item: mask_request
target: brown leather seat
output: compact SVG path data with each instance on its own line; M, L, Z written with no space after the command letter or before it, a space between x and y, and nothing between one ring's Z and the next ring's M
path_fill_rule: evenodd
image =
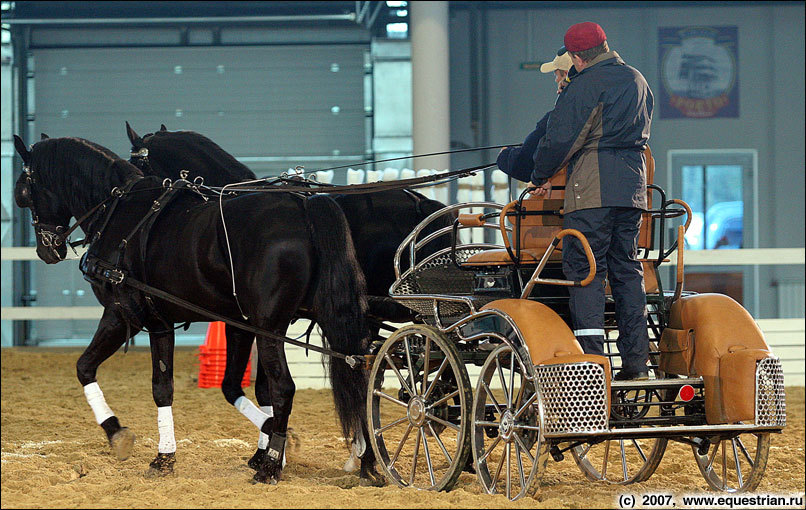
M507 205L502 212L500 221L505 222L502 226L502 235L506 236L504 244L509 246L521 264L537 264L541 259L556 235L562 228L562 217L557 215L522 215L519 222L514 216L507 216L507 213L514 210L519 202L515 201ZM548 198L527 196L521 204L522 210L528 211L561 211L563 207L564 190L553 190ZM515 264L506 249L486 250L472 256L463 264L468 266L505 265ZM549 180L553 186L564 186L566 173L564 168ZM550 261L557 261L561 260L562 241L550 256ZM503 229L507 223L513 228L511 235Z

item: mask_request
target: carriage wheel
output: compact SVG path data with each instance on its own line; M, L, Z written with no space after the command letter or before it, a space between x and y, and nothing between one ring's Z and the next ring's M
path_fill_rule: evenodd
M435 328L424 325L411 325L399 329L385 341L378 353L370 374L370 391L368 395L372 447L387 478L400 486L434 490L450 490L466 465L470 454L469 438L471 394L469 378L456 346Z
M548 448L542 436L542 418L538 409L538 397L532 380L527 379L525 371L510 345L503 344L495 349L487 358L482 368L474 396L473 415L473 458L477 475L485 491L490 494L497 493L506 495L508 499L515 500L527 494L534 483L542 474L548 458Z
M613 484L624 485L645 481L654 473L660 463L666 448L668 440L664 438L651 438L647 439L610 439L592 443L586 443L572 448L571 452L576 463L589 480L602 481Z
M697 447L692 447L697 464L703 476L710 487L716 490L733 493L753 491L757 488L763 476L767 463L770 445L770 433L744 433L734 437L720 440L710 445L707 454L700 454Z
M587 443L572 448L571 452L577 465L588 479L622 485L646 481L653 475L663 457L668 442L667 438L649 438L647 439L618 439ZM657 406L641 405L652 401L653 389L613 390L610 416L611 424L620 420L637 420L657 411ZM650 374L659 379L666 378L665 374L656 368L650 368ZM658 366L657 356L650 354L650 365ZM659 350L655 342L650 342L650 352Z

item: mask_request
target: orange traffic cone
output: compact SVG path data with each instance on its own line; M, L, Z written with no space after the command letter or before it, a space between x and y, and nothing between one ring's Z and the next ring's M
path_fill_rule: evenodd
M221 387L226 367L226 345L225 322L210 322L206 338L205 343L199 347L199 356L200 362L198 383L198 387L205 388ZM251 354L250 359L247 364L241 386L246 387L250 385L251 363Z

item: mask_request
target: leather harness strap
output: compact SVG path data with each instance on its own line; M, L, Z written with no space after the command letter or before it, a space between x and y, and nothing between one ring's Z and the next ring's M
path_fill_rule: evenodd
M248 331L257 335L288 343L345 360L352 368L367 360L367 356L357 355L347 355L327 349L297 341L248 324L224 316L144 283L132 277L125 271L96 257L91 257L97 260L90 260L87 265L87 270L95 272L95 276L115 285L127 285L144 293L149 294L214 320L223 322L243 330Z

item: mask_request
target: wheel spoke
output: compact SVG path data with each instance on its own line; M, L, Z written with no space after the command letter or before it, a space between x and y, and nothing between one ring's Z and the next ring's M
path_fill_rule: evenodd
M518 434L514 434L516 441L519 445L521 450L527 455L530 460L531 464L535 462L535 459L531 454L528 448L527 448Z
M500 364L500 361L497 356L496 359L497 371L499 376L500 382L504 391L504 393L507 397L507 408L511 408L511 403L509 400L509 391L506 384L504 375L503 374L503 370Z
M519 418L522 413L531 406L534 401L535 401L537 397L537 393L533 393L526 402L512 417L516 419Z
M740 437L737 437L736 440L738 443L740 449L745 457L751 468L753 468L755 464L749 453L743 443Z
M743 482L743 477L741 472L741 468L736 444L736 440L735 438L731 440L732 448L735 463L736 473L737 471L738 488L740 488L744 485Z
M448 357L446 356L443 360L436 374L434 379L426 391L423 396L424 399L427 399L432 391L448 363Z
M480 463L486 460L486 459L492 452L501 440L500 436L497 436L488 450L481 456L479 458L478 462Z
M492 489L496 489L495 488L497 484L498 478L502 469L506 457L505 452L505 451L501 453L501 458L500 460L491 484Z
M377 396L381 397L405 408L409 407L406 404L399 400L391 396L386 394L381 391L376 389L377 390L373 390L373 394Z
M626 457L624 445L624 441L619 439L622 465L624 480L625 482L628 478L628 473Z
M450 454L444 445L439 436L434 429L430 422L428 424L429 430L430 430L438 445L447 459L449 464L452 464L452 458Z
M713 463L718 452L719 448L719 442L714 445L714 451L710 454L709 458L708 463L706 466L706 471L711 471L713 468Z
M391 470L397 459L414 425L410 424L409 425L401 440L387 468L391 471Z
M593 445L594 444L588 444L586 449L583 445L583 450L584 450L579 456L580 459L584 459L589 451L590 451Z
M411 388L410 388L405 380L402 376L391 358L388 353L384 353L384 357L389 365L392 369L396 375L400 382L402 387L408 392L411 397L415 396L415 393L413 393Z
M401 423L405 422L408 418L409 417L405 416L375 431L375 435L378 436L380 435L385 431Z
M726 449L725 440L721 441L722 453L722 467L723 489L727 489L727 472L726 453Z
M498 428L498 423L494 422L484 421L477 421L474 423L478 426L487 427L493 427Z
M605 445L605 451L603 461L603 468L601 474L603 480L606 479L606 475L608 463L609 452L610 444L610 440L606 440Z
M520 383L521 383L519 388L517 397L513 403L513 408L520 409L522 402L523 397L525 393L526 386L523 376L521 376Z
M416 473L416 466L418 458L419 449L420 443L420 434L416 433L415 438L415 448L412 461L412 468L411 472L409 485L412 486L414 485L414 480Z
M412 363L411 358L410 345L409 347L408 337L405 337L404 340L405 349L409 374L408 373L411 383L412 389L416 391L416 385ZM419 395L419 393L416 394ZM414 396L414 394L411 395Z
M433 467L430 455L430 453L424 428L420 427L420 433L422 440L423 446L427 464L429 474L429 478L432 486L436 485L436 481L434 476Z
M426 417L439 423L455 430L458 432L461 428L457 425L452 423L435 416L429 413L425 413Z
M428 379L430 360L430 352L431 340L430 336L426 336L426 340L424 356L424 360L423 379L422 388L427 390L428 386Z
M517 435L515 435L516 439L515 448L517 464L518 464L520 482L521 484L521 490L524 490L526 487L526 483L522 459L520 453L522 450L520 444L520 440Z
M509 389L507 394L508 404L508 408L513 408L513 392L514 388L515 360L515 354L513 349L510 355L510 366Z
M445 402L459 395L461 391L457 389L457 390L434 402L426 407L426 409L431 409L436 406L440 405Z
M482 381L482 386L484 387L485 391L490 398L499 415L503 412L502 411L500 405L493 394L488 385L485 381Z
M512 442L507 443L506 457L507 461L506 460L507 465L506 480L506 494L508 499L512 500L511 493L511 458Z
M647 458L642 448L638 442L634 439L633 438L632 442L636 448L644 463L648 462L647 461Z

